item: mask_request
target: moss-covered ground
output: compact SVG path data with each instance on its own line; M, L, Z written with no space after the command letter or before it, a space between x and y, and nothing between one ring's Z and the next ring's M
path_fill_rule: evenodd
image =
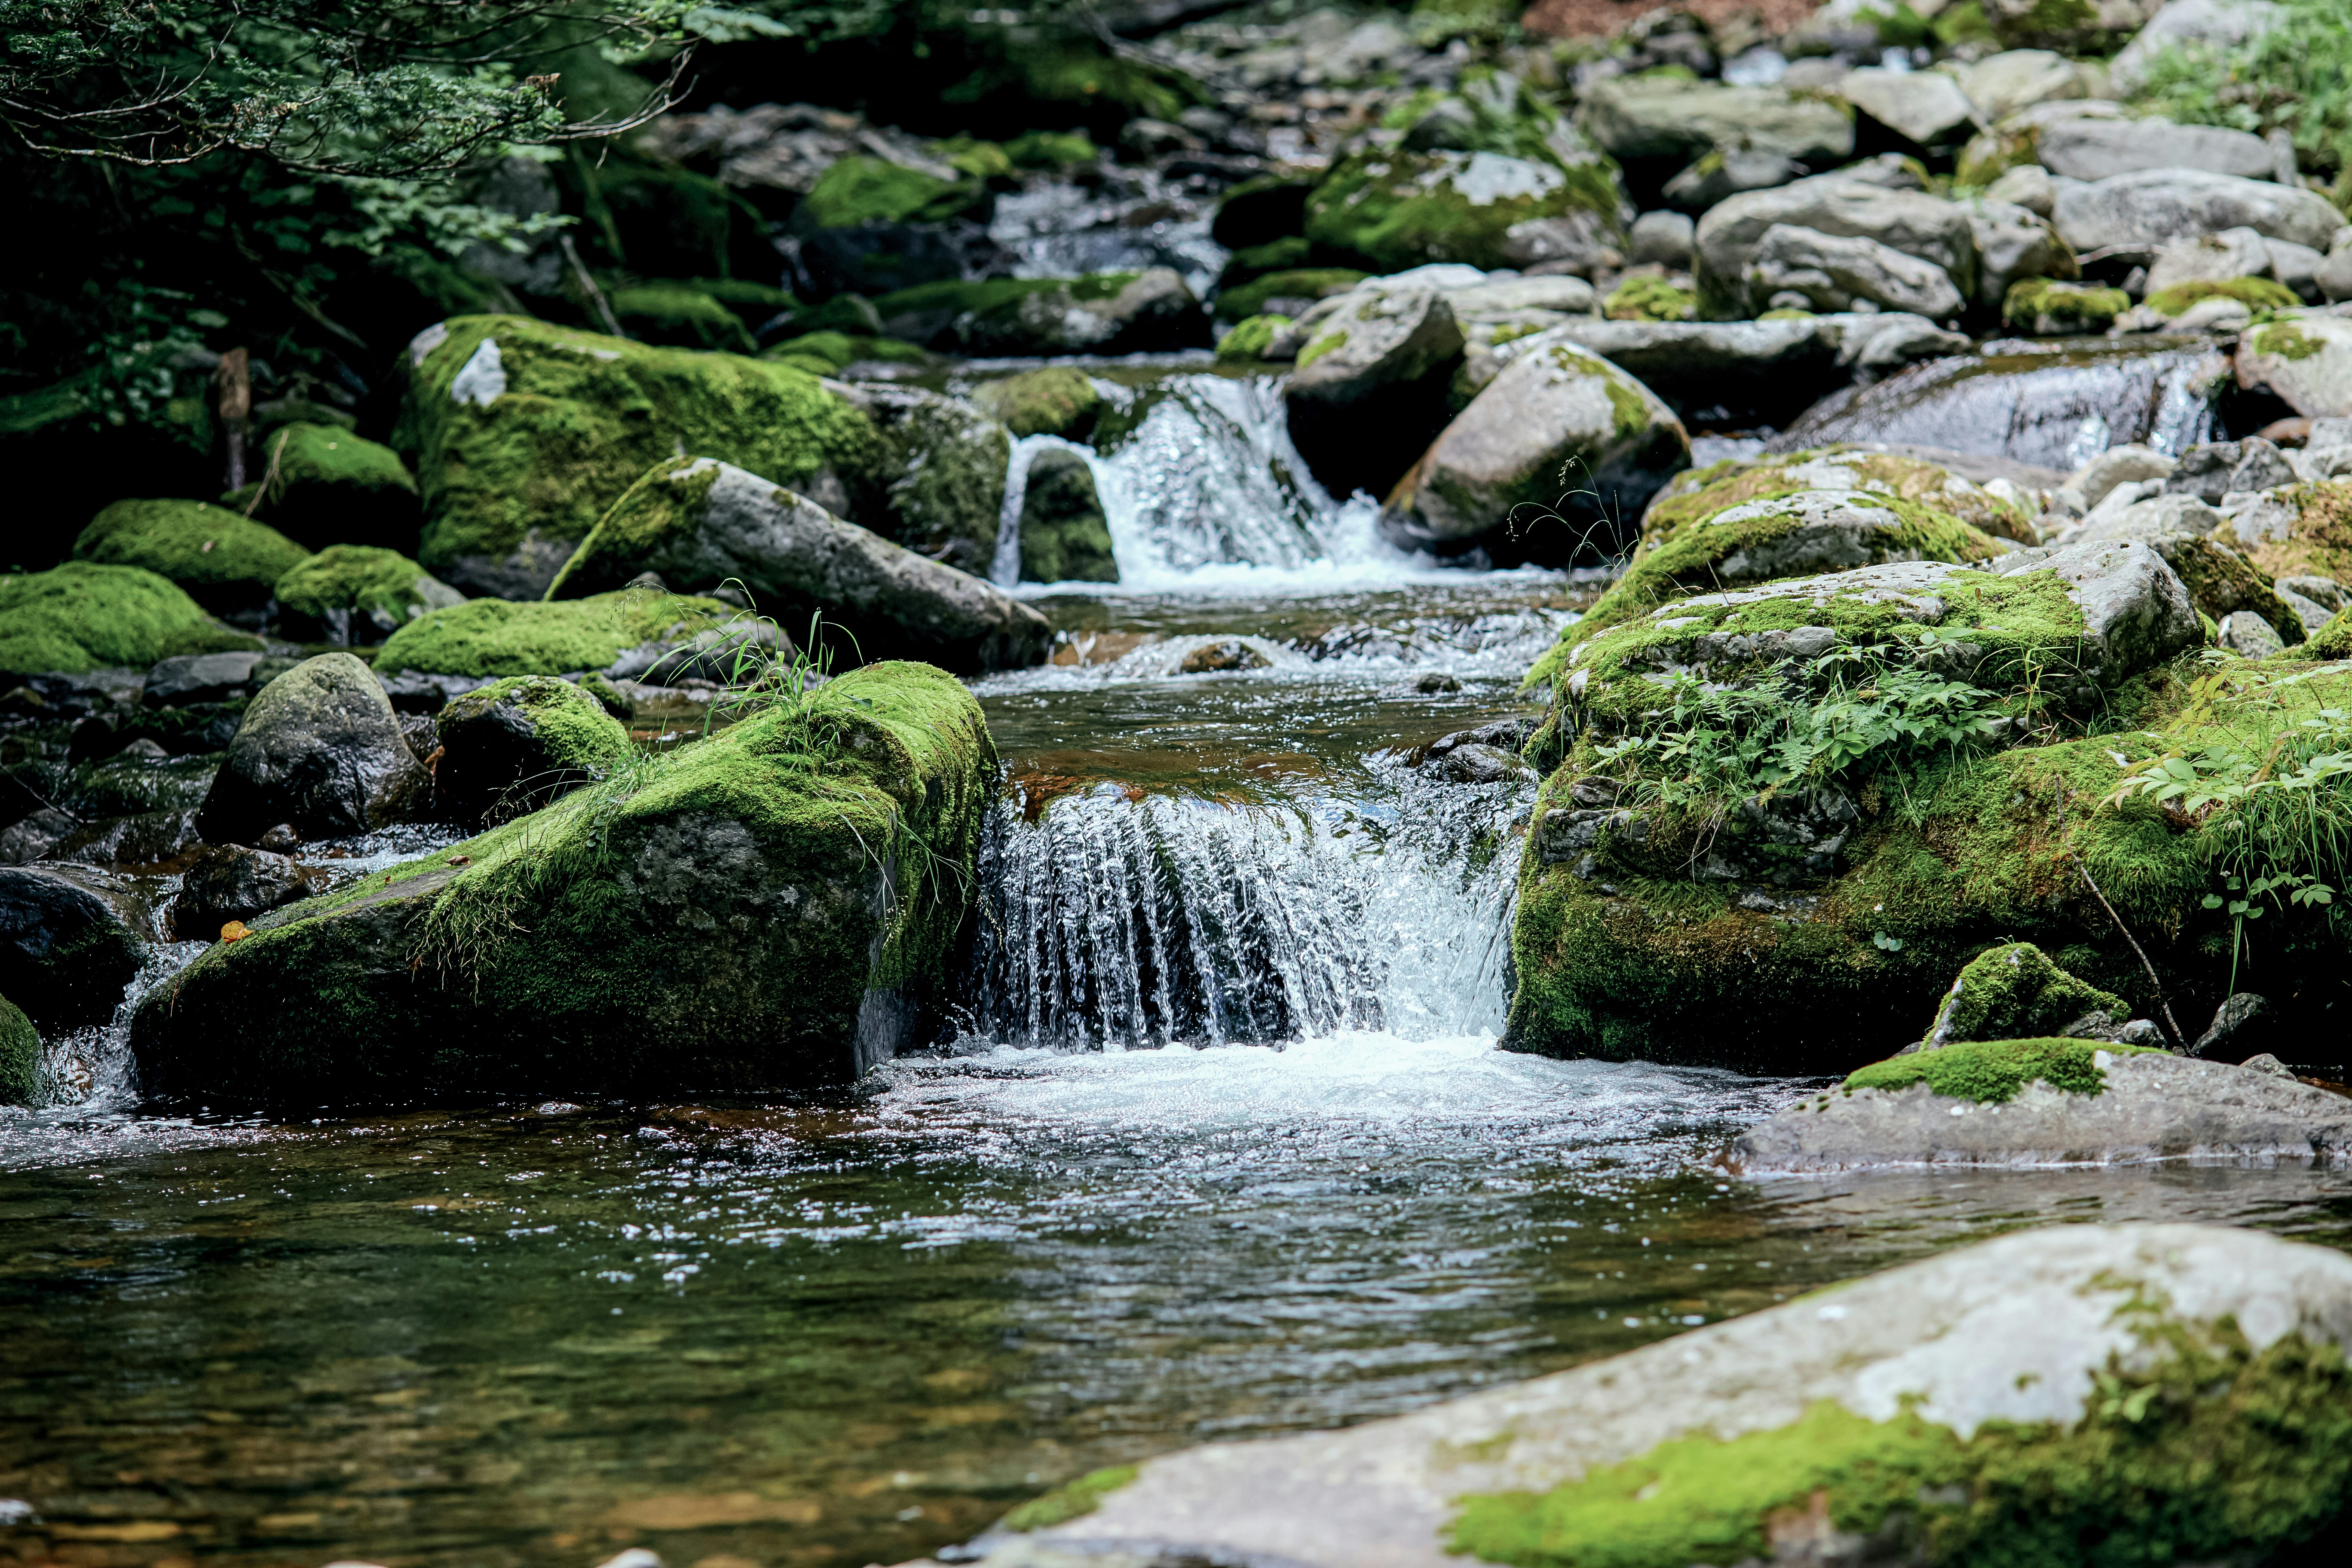
M641 590L618 590L555 603L478 599L413 620L388 637L375 658L375 668L389 675L405 669L478 678L520 675L552 675L604 669L625 652L649 641L678 641L728 623L738 612L719 601Z
M104 668L146 668L163 658L184 654L261 648L260 639L221 627L184 592L165 578L142 568L75 561L42 573L0 576L0 671L23 674L54 671L76 673Z
M307 557L310 552L275 529L208 503L182 500L119 500L101 510L74 542L74 559L97 563L143 568L171 580L200 603L221 612L257 606L268 601L278 580Z

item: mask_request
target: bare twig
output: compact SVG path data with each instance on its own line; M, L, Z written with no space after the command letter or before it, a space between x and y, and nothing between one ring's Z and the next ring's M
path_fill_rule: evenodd
M2188 1042L2172 1013L2166 990L2147 955L2093 879L2084 857L2078 853L2073 857L2079 873L2139 959L2155 992L2167 1032L2176 1049L2187 1054Z
M611 335L621 338L625 336L608 300L583 262L569 233L559 237L560 246L588 299L596 310Z

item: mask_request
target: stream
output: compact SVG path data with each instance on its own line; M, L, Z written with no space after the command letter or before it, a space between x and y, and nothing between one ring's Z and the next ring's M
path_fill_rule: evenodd
M2057 1220L2191 1219L2248 1224L2352 1246L2352 1181L2326 1172L2184 1167L1733 1183L1708 1163L1733 1133L1811 1085L1697 1069L1538 1058L1501 1052L1511 888L1534 780L1455 783L1417 759L1440 736L1527 717L1517 679L1595 586L1568 573L1443 569L1380 543L1369 503L1322 495L1289 450L1271 383L1208 374L1204 363L1100 367L1137 399L1115 450L1086 453L1106 500L1123 581L1082 592L1023 590L1060 628L1055 663L975 682L1006 767L981 853L980 924L951 1038L837 1092L763 1100L421 1107L362 1117L143 1111L111 1030L78 1038L57 1104L0 1121L0 1563L577 1568L640 1544L677 1568L893 1563L970 1537L1019 1501L1085 1471L1202 1441L1348 1425L1586 1361L2008 1228Z

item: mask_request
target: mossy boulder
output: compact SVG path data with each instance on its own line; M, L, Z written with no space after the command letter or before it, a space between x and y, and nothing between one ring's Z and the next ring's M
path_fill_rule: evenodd
M1102 273L1075 278L992 279L971 282L942 281L895 291L874 300L874 308L887 334L940 351L975 356L1014 357L1084 353L1118 354L1208 346L1210 340L1208 316L1180 274L1165 267Z
M477 599L412 620L387 638L375 656L374 668L387 678L404 671L485 679L520 675L594 674L658 683L695 679L725 682L738 659L786 647L788 640L773 627L750 620L725 602L648 588L618 589L551 603Z
M201 501L178 500L120 500L100 510L74 542L74 559L102 564L142 568L168 578L212 613L260 620L279 577L306 558L305 549L273 528Z
M657 281L614 289L609 300L614 315L630 336L639 342L689 349L752 353L757 342L737 310L694 285L677 281Z
M1265 311L1275 300L1319 300L1348 293L1370 274L1353 268L1323 267L1288 269L1261 275L1248 283L1219 291L1213 305L1218 320L1230 321L1252 319Z
M394 450L336 425L298 421L280 426L262 437L256 451L257 477L247 487L222 497L222 506L263 521L313 552L341 542L415 552L421 515L417 483Z
M150 911L132 886L97 868L68 863L0 868L0 991L41 1029L59 1033L110 1021L150 952Z
M2032 942L2011 942L1990 949L1963 968L1941 1003L1925 1037L1925 1045L1937 1047L1958 1041L2016 1040L2039 1037L2070 1035L2096 1016L2104 1016L2092 1028L2117 1026L2129 1016L2130 1005L2118 995L2092 985L2065 972Z
M866 484L877 458L876 434L866 416L805 372L744 357L643 345L515 317L461 317L429 329L410 345L411 374L396 443L415 454L425 513L418 560L429 572L463 591L496 597L537 598L604 511L651 466L683 450L712 453L854 510L850 498Z
M1215 350L1218 360L1254 360L1266 357L1278 333L1289 325L1290 318L1276 315L1253 315L1236 324L1220 338Z
M2217 542L2243 553L2261 575L2272 579L2308 574L2352 583L2352 479L2336 479L2267 491L2249 508L2242 509L2210 536Z
M1003 425L1014 437L1048 434L1075 441L1085 441L1092 433L1105 399L1087 374L1071 366L1053 366L985 383L972 392L971 404L983 414Z
M1306 268L1310 263L1312 246L1303 236L1295 235L1233 252L1218 276L1219 290L1239 288L1255 279L1273 272Z
M2342 1521L2352 1474L2352 1263L2338 1251L2250 1229L2179 1225L2059 1225L1959 1248L1565 1371L1339 1431L1202 1447L1148 1459L1023 1518L1030 1531L992 1531L963 1555L985 1568L1100 1556L1106 1560L1510 1564L1517 1568L1679 1568L1744 1562L2088 1564L2120 1548L2162 1562L2269 1561L2307 1556Z
M1590 258L1621 239L1627 216L1614 164L1599 156L1568 165L1490 153L1412 152L1399 148L1364 150L1339 159L1307 201L1303 230L1321 258L1385 275L1432 262L1458 262L1485 268L1524 268L1541 261ZM1236 304L1226 314L1252 313Z
M1626 279L1603 300L1603 312L1607 319L1620 321L1681 321L1695 320L1698 311L1696 293L1662 277L1639 276Z
M795 209L793 227L802 234L880 224L941 223L959 218L984 217L989 204L984 185L970 178L952 181L908 166L868 156L850 156L834 162Z
M416 563L387 548L336 544L307 559L279 579L276 589L282 633L298 640L350 644L377 642L420 616L465 602L466 596L425 573Z
M2181 317L2193 307L2209 300L2222 299L2244 304L2253 310L2273 310L2298 309L2304 301L2289 289L2268 278L2244 277L2223 279L2190 279L2151 292L2145 301L2147 309L2167 319Z
M41 1044L37 1029L24 1012L5 997L0 997L0 1105L28 1105L38 1086Z
M364 663L349 652L319 655L276 677L251 700L207 793L196 825L208 842L255 845L272 827L285 824L307 839L352 837L421 814L429 783L382 687Z
M2149 541L2182 580L2198 612L2219 623L2238 611L2257 615L2276 631L2284 645L2291 647L2304 642L2307 634L2300 619L2265 575L2241 552L2210 536L2173 532Z
M2269 390L2300 415L2315 419L2352 416L2352 321L2314 312L2295 311L2256 322L2240 337L2235 358L2240 386Z
M2125 290L2040 278L2021 279L2011 285L2002 302L2002 321L2011 330L2042 336L2067 336L2105 332L2132 303Z
M460 1092L766 1090L848 1080L920 1037L971 905L977 837L997 762L980 706L959 681L924 665L880 664L859 669L458 845L257 920L243 941L214 947L140 1006L131 1037L143 1076L160 1092L224 1102L283 1100L334 1103Z
M629 766L637 756L626 731L593 696L571 682L551 676L509 677L453 699L437 716L432 769L437 809L456 821L478 826L539 810L571 790L611 777Z
M174 655L261 648L260 639L223 627L178 585L144 568L76 561L42 573L0 576L0 672L21 675L46 672L79 673L97 668L144 668Z
M1117 583L1119 575L1108 523L1088 464L1082 455L1062 447L1050 447L1034 455L1027 470L1019 522L1020 572L1022 581L1049 583L1070 581Z
M888 537L924 556L985 578L994 557L1013 442L1005 427L966 401L916 388L879 386L866 391L863 402L880 436L878 470Z

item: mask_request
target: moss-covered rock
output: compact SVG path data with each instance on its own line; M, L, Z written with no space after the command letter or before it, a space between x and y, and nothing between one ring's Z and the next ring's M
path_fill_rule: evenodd
M2155 313L2167 318L2178 318L2198 304L2210 299L2226 299L2242 303L2256 310L2293 310L2302 304L2300 298L2284 285L2267 278L2245 277L2221 280L2198 279L2177 284L2148 295L2144 304Z
M469 840L327 896L261 916L240 942L215 946L140 1007L131 1038L143 1075L162 1092L231 1101L297 1098L311 1104L464 1091L766 1089L849 1080L918 1036L970 907L982 811L995 779L995 755L980 707L960 682L929 667L884 663L856 671Z
M1208 346L1209 319L1179 273L1165 267L1141 270L1097 273L1077 278L1008 279L935 282L885 294L873 306L888 333L933 349L984 357L1086 353L1111 354Z
M925 172L870 156L850 156L834 162L795 209L794 227L801 230L847 228L877 223L940 223L985 211L985 189L973 181L946 181Z
M583 688L553 676L509 677L453 699L437 716L432 768L437 808L456 821L478 826L539 810L570 791L613 776L631 765L637 756L625 727Z
M2095 1014L2104 1014L2107 1024L2118 1026L2128 1016L2129 1005L2121 997L2080 980L2060 968L2032 942L2011 942L1990 948L1964 966L1939 1006L1924 1042L1937 1047L1963 1041L2011 1041L2063 1034Z
M757 348L755 338L736 310L692 284L675 281L658 281L614 289L609 300L614 315L630 336L639 342L684 348L749 353Z
M374 668L387 677L404 670L476 678L597 672L613 679L714 679L724 671L722 658L752 626L737 626L740 613L720 601L642 589L623 589L554 602L470 601L414 619L389 637L375 657Z
M312 551L345 542L412 551L416 547L420 517L417 484L395 451L334 425L298 421L278 426L262 438L257 449L258 474L250 485L222 497L222 506L267 522Z
M1277 300L1318 300L1350 291L1370 274L1352 268L1310 268L1287 269L1262 275L1244 284L1220 291L1214 302L1214 312L1220 321L1244 321L1263 313L1270 301Z
M1053 366L985 383L971 395L973 406L1002 424L1016 437L1048 434L1075 441L1085 441L1092 433L1103 403L1102 394L1085 373L1071 366Z
M1013 442L1005 428L968 402L916 388L881 386L866 393L865 405L880 435L879 477L890 527L880 531L908 549L967 573L986 576L993 561Z
M75 542L74 559L109 565L142 568L167 578L215 614L257 616L264 611L278 578L306 557L305 549L267 524L255 522L218 507L192 500L120 500L100 510Z
M2261 575L2271 579L2308 574L2352 583L2352 479L2291 486L2269 492L2214 531L2212 540L2243 553Z
M1603 301L1604 315L1610 320L1629 321L1677 321L1696 320L1697 310L1696 293L1657 276L1637 276L1624 279Z
M1220 338L1215 352L1219 360L1254 360L1265 358L1273 345L1277 333L1289 325L1291 318L1271 314L1252 316L1236 324Z
M2198 611L2218 623L2235 612L2252 612L2272 626L2288 647L2303 643L2307 634L2300 619L2265 577L2242 552L2211 538L2176 533L2151 541L2151 544L2182 579Z
M36 1028L24 1012L5 997L0 997L0 1105L27 1105L37 1087L41 1044Z
M1099 153L1089 135L1083 129L1063 132L1034 130L1023 132L1003 144L1005 154L1015 166L1023 168L1058 168L1095 162Z
M1067 581L1118 582L1119 575L1108 527L1089 467L1082 455L1055 447L1035 454L1027 471L1019 523L1020 574L1023 581L1049 583Z
M1313 175L1287 173L1261 174L1234 185L1223 194L1212 224L1212 237L1216 243L1235 251L1303 235L1307 203L1318 182Z
M1237 288L1268 273L1307 268L1311 259L1312 245L1304 236L1294 235L1233 252L1220 273L1217 285L1221 290Z
M102 668L144 668L174 655L261 648L260 639L222 627L174 583L143 568L75 561L43 573L0 576L0 672L25 674L46 672L78 673Z
M2013 331L2042 336L2062 336L2105 332L2131 304L2125 290L2039 278L2020 279L2010 286L2001 306L2004 323Z
M648 346L513 317L470 317L430 328L411 345L412 372L397 443L416 454L425 515L419 561L434 574L467 592L509 598L538 597L597 520L651 465L684 450L712 453L848 508L851 490L865 483L877 457L873 426L861 412L804 372L744 357Z
M276 590L284 634L301 641L373 644L423 615L466 602L464 595L425 572L416 563L391 550L360 545L334 545L304 561L279 579Z
M1378 273L1393 273L1430 262L1459 262L1490 269L1591 253L1622 235L1623 199L1613 163L1599 156L1564 168L1559 164L1492 153L1372 149L1340 158L1307 201L1303 230L1321 255ZM1237 306L1229 314L1253 313Z

